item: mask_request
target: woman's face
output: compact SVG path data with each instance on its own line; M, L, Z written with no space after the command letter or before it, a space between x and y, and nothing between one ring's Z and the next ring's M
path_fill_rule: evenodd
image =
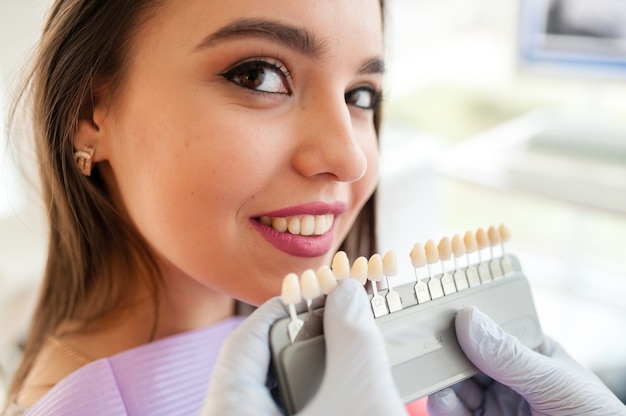
M377 174L377 144L372 110L381 90L383 43L379 0L275 0L271 1L241 0L226 2L203 0L169 0L137 34L124 84L112 105L93 116L103 138L97 147L99 166L117 202L153 248L169 286L200 282L204 287L256 305L279 293L283 275L328 264L375 186Z

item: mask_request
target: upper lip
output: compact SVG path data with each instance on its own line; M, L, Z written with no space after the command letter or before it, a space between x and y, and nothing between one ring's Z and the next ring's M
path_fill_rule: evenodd
M317 201L284 208L259 214L255 218L263 216L274 217L287 217L301 215L324 215L328 214L339 215L346 211L347 207L346 203L341 201L327 202Z

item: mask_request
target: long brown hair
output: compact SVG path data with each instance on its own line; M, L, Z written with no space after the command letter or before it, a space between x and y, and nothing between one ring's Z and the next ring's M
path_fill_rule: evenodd
M49 222L48 255L39 297L20 365L11 384L8 403L15 399L23 384L46 337L54 333L62 322L73 322L84 326L118 309L125 300L124 294L131 293L140 278L153 289L156 319L159 271L144 239L114 206L96 167L88 179L75 168L73 140L79 120L91 108L95 86L104 82L112 87L107 98L111 100L122 83L132 47L133 34L161 4L161 0L56 0L46 23L33 65L13 110L12 120L21 106L28 102L32 109L32 128L37 155L42 196ZM371 254L376 251L375 200L373 195L367 202L341 247L352 257ZM122 278L113 275L111 265L113 258L120 262L130 273ZM380 106L374 116L377 133L380 125Z

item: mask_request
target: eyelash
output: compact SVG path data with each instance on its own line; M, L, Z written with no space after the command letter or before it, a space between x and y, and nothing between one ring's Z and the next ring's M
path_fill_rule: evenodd
M255 59L240 63L220 75L229 81L234 83L239 86L263 94L292 94L289 86L291 79L291 75L288 69L279 61L259 59ZM347 104L363 110L373 110L377 108L382 100L382 91L368 85L361 85L345 93L344 97ZM265 70L269 70L279 76L285 91L268 91L245 85L242 76L250 75L254 72L259 73ZM350 102L359 92L368 92L370 95L370 101L368 105L360 105ZM258 81L258 78L251 77L247 80ZM265 75L261 81L265 82Z
M291 92L289 86L291 78L290 72L283 64L278 61L258 59L247 61L238 64L220 75L225 78L225 79L243 88L261 93L270 94L290 94ZM268 70L279 76L282 84L285 90L284 92L265 91L251 86L244 85L245 80L240 79L255 72L260 73L265 70Z
M353 105L357 108L365 110L375 110L380 104L382 100L383 96L382 91L381 91L370 86L360 86L349 91L345 95L345 100L348 105ZM349 100L355 96L355 94L363 91L367 91L370 95L370 104L363 106L349 103Z

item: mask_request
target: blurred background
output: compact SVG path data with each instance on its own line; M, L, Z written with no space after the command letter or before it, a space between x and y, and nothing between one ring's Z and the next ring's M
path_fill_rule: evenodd
M531 284L543 330L566 347L573 357L595 370L623 399L626 395L626 150L626 1L614 0L387 0L388 78L386 88L386 115L381 142L380 222L381 252L392 249L398 252L402 279L413 278L408 255L413 244L503 222L513 232L508 251L517 255ZM0 133L0 363L0 384L6 383L19 355L17 344L26 326L45 256L45 229L36 192L19 174L13 160L25 160L26 171L33 169L24 144L17 142L7 147L4 128ZM49 0L14 0L0 2L0 122L5 125L9 104L24 62L38 35Z

